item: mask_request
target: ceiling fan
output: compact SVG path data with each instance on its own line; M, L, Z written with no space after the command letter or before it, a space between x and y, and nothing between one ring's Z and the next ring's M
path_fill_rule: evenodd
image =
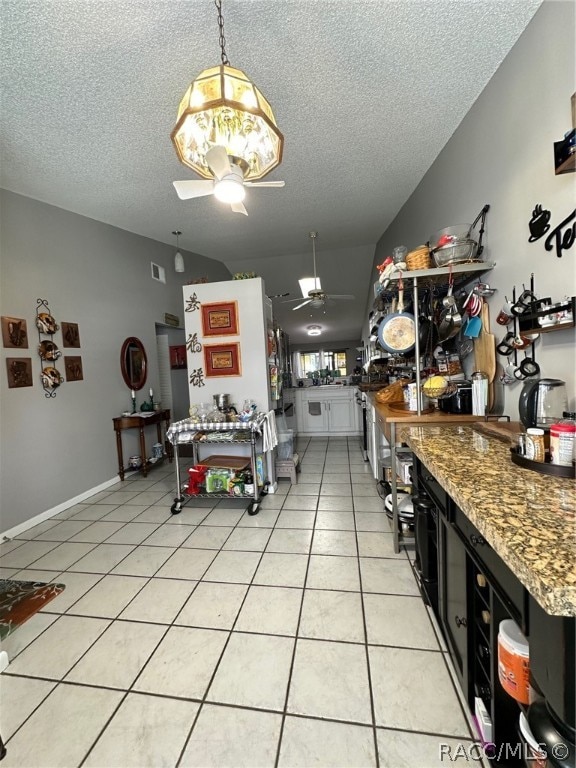
M211 180L192 180L174 181L173 184L180 199L185 200L214 194L220 201L230 203L232 211L248 215L247 211L242 202L246 195L245 187L256 187L279 188L284 187L285 181L273 181L253 182L245 181L244 176L248 168L246 162L239 158L229 156L223 146L215 145L207 151L205 157L207 165L215 178Z
M324 307L327 301L336 300L352 300L356 297L350 294L342 295L328 294L321 289L319 280L316 269L316 256L315 243L318 233L313 231L308 234L312 240L313 252L314 278L313 286L315 286L312 290L308 291L308 298L303 301L296 299L289 300L282 303L292 303L298 301L302 302L292 308L293 312L307 305L314 309Z

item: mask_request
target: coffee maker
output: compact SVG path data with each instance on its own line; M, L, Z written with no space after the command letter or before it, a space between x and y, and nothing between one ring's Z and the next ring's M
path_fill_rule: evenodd
M519 411L520 419L525 428L536 427L547 430L557 421L562 418L563 414L567 409L567 400L566 385L564 381L558 379L545 378L537 380L527 381L524 385L520 395L519 404Z

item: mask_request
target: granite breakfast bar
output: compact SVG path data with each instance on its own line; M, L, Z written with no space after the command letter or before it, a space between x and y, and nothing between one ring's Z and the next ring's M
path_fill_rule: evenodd
M573 766L576 762L576 493L574 480L542 474L511 463L510 442L482 433L482 424L402 426L398 438L409 446L414 456L415 492L429 498L436 507L437 570L437 604L433 606L463 693L473 714L480 702L485 706L491 723L488 741L511 749L518 741L519 717L525 717L537 743L544 744L549 766ZM516 700L501 685L499 640L502 623L511 618L529 643L530 698ZM561 749L565 759L555 761L553 749ZM421 581L420 586L424 600L430 599Z
M509 444L475 431L473 426L429 426L411 427L405 431L404 437L414 454L419 458L544 610L551 615L576 616L576 493L574 480L546 475L519 467L511 462Z

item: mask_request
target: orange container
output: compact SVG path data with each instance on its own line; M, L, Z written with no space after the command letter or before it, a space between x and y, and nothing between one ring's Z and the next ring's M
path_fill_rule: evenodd
M509 619L501 622L499 626L498 643L498 672L501 685L508 694L522 704L529 704L529 647L528 642L517 625L513 620Z

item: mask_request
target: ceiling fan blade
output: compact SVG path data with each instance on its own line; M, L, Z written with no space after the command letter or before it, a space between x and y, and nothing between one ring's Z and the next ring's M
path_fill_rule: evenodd
M265 181L263 182L245 182L245 186L256 187L279 188L285 187L285 181Z
M215 145L206 152L205 159L211 171L213 172L217 179L220 179L231 172L231 164L225 148L220 145Z
M329 294L325 297L329 299L346 300L352 300L356 298L354 295L337 295Z
M230 204L232 211L237 213L241 213L247 216L248 216L248 214L247 210L241 201L237 203L232 203Z
M174 181L173 184L180 199L185 200L208 195L213 193L214 187L214 182L209 180L185 180L181 181Z
M289 291L284 293L277 294L273 295L267 297L271 299L277 298L281 298L290 295ZM284 302L282 303L286 303L288 302Z
M311 302L313 300L309 299L292 308L292 312L293 311L297 310L305 306Z

